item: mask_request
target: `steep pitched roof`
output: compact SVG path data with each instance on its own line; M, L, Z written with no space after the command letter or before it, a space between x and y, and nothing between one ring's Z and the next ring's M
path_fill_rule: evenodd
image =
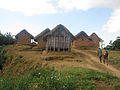
M92 33L90 36L91 40L93 36L94 37L98 38L99 41L103 40L99 37L98 36L96 33Z
M64 31L65 33L70 35L71 39L74 39L74 37L72 33L64 26L61 24L57 25L54 29L53 27L52 31L48 33L45 37L51 35L52 35L56 32L57 32L59 33L55 35L59 36L61 34L58 32Z
M50 32L50 29L48 28L46 29L36 36L34 39L36 41L43 39L43 38L46 34Z
M26 34L27 35L32 39L35 37L29 33L26 29L24 29L21 31L15 36L17 40L22 34Z
M90 39L90 37L83 31L82 31L75 36L77 38L85 38Z

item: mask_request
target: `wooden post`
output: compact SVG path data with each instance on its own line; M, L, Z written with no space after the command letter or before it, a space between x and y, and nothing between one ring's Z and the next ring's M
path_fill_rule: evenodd
M68 38L68 51L70 51L71 47L70 49L71 44L70 35Z
M53 51L55 51L55 43L56 39L57 38L53 37L53 41L54 39L53 43L54 43L53 47Z
M49 43L49 51L51 51L51 46L52 42L51 44L52 38L50 36L49 40L50 38Z
M58 51L60 51L60 46L61 42L60 41L60 37L58 37Z
M63 51L65 51L65 46L66 42L65 37L64 35L64 40Z
M49 41L47 37L46 49L47 52L48 50L48 43Z

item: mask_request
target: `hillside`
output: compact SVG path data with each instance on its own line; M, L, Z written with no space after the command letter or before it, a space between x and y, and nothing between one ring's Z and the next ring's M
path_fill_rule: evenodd
M120 52L116 52L110 51L110 65L106 65L99 63L99 60L97 56L96 58L96 50L86 50L72 49L72 51L70 52L50 52L52 53L38 51L35 47L31 50L29 46L9 46L9 47L6 54L8 57L6 62L4 65L3 73L1 73L1 76L4 77L12 77L21 77L21 78L27 75L32 71L37 70L35 69L41 68L41 64L43 68L50 68L54 67L57 71L65 73L67 70L67 74L70 72L73 76L81 78L78 76L81 72L81 70L87 74L86 71L87 68L88 72L89 72L87 77L92 76L90 83L93 83L94 81L96 87L100 89L102 86L99 86L99 84L104 84L106 81L107 83L105 87L108 88L112 88L108 90L113 90L113 88L111 82L109 86L109 78L106 77L110 77L112 81L112 77L114 76L109 76L111 74L115 76L120 77L119 65L115 64L113 60L114 56L119 57L119 54ZM103 79L99 81L99 80L97 81L93 79L93 76L91 72L95 72L93 73L98 79L105 78L106 78L105 81ZM119 87L120 83L119 79L115 79L115 84L113 84L114 86L118 85ZM107 74L104 74L108 76L104 76L105 75L98 73L99 74L100 74L100 77L97 76L97 73L96 71L101 72L103 72ZM94 70L96 70L95 71L91 71L91 69ZM87 78L88 82L90 81ZM91 86L92 85L94 86L93 84L89 85ZM108 89L104 89L102 90L106 90ZM89 68L90 70L90 71L88 70ZM69 71L70 69L71 71ZM72 73L73 71L73 75ZM101 75L103 75L102 77ZM92 82L91 81L92 79ZM83 85L84 87L84 84Z

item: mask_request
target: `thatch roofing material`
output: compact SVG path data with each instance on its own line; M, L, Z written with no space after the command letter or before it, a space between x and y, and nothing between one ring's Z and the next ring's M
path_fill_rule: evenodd
M94 37L98 38L99 41L101 41L103 40L99 37L98 36L96 33L92 33L90 36L91 40L93 36Z
M43 31L33 39L36 41L43 39L43 38L46 34L50 32L50 29L48 28Z
M82 31L75 36L77 38L85 38L90 39L90 37L83 31Z
M63 31L67 34L70 35L71 39L74 39L74 37L70 31L64 26L61 24L57 25L54 29L53 27L52 31L47 34L46 34L44 38L46 38L48 36L56 36L65 35L60 33ZM57 33L56 34L56 32L57 32Z
M26 34L27 35L32 39L35 37L29 33L26 29L25 29L21 31L15 36L17 40L22 34Z

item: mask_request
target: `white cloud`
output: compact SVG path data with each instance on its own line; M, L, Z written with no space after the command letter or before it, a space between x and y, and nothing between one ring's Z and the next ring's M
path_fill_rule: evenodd
M30 33L33 35L36 35L40 33L43 29L39 28L41 27L37 27L33 25L28 24L30 25L26 24L22 24L18 23L20 24L17 23L15 24L8 25L0 26L0 28L2 33L11 32L12 32L12 35L16 35L18 33L22 30L25 29Z
M68 11L75 10L73 9L83 10L87 10L93 8L99 7L100 8L116 8L120 7L119 3L120 5L120 0L59 0L58 5L59 8L63 8Z
M120 24L119 26L120 20L120 0L0 0L0 8L5 9L10 11L19 12L23 13L23 14L28 16L44 14L57 13L59 13L61 9L65 11L65 12L67 11L71 11L76 9L77 10L81 10L85 11L93 8L113 8L114 10L114 11L112 15L106 23L107 24L103 25L103 29L109 32L115 32L120 31Z
M77 10L81 10L85 11L93 8L113 8L114 10L113 14L112 15L105 24L104 26L103 24L103 30L110 32L116 32L120 31L120 24L119 26L120 22L120 0L59 0L58 5L59 8L64 8L65 13L67 11L71 11L76 9Z
M28 16L37 15L41 14L56 13L57 11L54 6L53 6L51 1L53 0L0 0L0 8L12 11L19 12L20 12Z
M120 9L116 9L113 13L112 15L107 22L103 27L103 30L110 32L116 32L120 31Z

